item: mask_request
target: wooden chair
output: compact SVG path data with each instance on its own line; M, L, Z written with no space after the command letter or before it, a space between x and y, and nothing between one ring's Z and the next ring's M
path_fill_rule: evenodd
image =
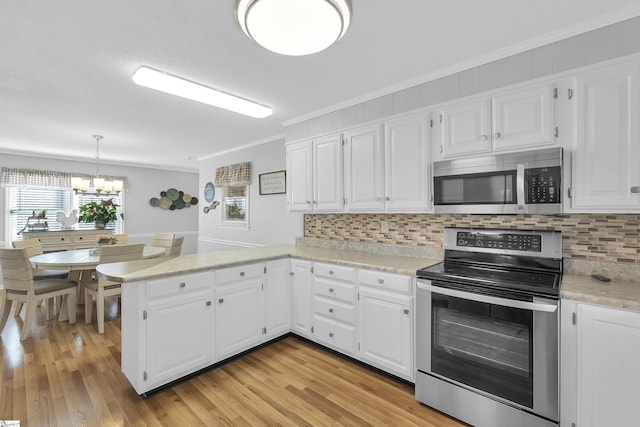
M181 254L183 242L184 242L184 236L176 236L172 245L169 251L169 255L174 256L178 256Z
M76 283L66 279L44 279L35 281L33 277L33 269L26 249L0 249L0 262L4 289L4 293L2 298L0 318L0 332L2 331L7 321L13 300L26 305L26 312L21 333L21 341L26 339L33 321L39 300L47 300L50 305L55 297L64 297L68 310L69 323L74 324L76 319ZM63 314L62 309L59 314L61 319Z
M161 247L166 248L165 255L169 255L175 238L175 233L154 233L152 242L150 246L157 247Z
M96 310L98 329L99 334L104 334L104 299L108 296L121 295L121 284L101 279L98 275L97 280L93 280L85 283L84 299L85 301L85 323L91 323L93 306L92 297L95 297L96 303ZM144 244L138 244L116 245L106 245L101 247L100 264L138 260L142 260Z

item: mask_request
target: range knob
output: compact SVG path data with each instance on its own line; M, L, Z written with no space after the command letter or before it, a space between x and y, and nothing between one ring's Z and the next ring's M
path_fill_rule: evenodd
M465 241L463 239L459 239L457 243L457 246L465 246Z

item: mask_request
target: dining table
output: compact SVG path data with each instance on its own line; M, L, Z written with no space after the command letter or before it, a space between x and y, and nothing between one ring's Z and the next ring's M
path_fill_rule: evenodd
M80 249L64 251L51 252L29 257L33 268L38 269L55 270L53 269L69 270L69 279L78 282L78 302L83 303L84 291L83 293L84 283L91 279L92 273L100 262L100 257L99 248L93 248L89 249ZM166 248L162 247L146 246L143 249L143 259L154 258L166 255ZM66 317L66 299L62 301L63 306L59 309L62 316ZM67 320L63 318L58 320Z

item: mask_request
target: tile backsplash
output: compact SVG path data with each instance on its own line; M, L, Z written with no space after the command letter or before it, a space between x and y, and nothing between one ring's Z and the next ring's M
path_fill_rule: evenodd
M478 215L456 214L304 214L304 236L312 238L410 246L441 248L443 231L444 226L524 229L559 230L563 232L563 257L577 260L594 261L612 263L640 264L640 215L630 214L578 214L556 215ZM388 228L388 232L382 232L383 221Z

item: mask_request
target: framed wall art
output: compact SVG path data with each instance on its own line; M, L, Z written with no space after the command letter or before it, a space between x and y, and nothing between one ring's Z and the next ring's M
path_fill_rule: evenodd
M282 170L283 171L279 171L261 174L259 176L259 194L262 195L278 194L282 194L286 193L286 171Z

